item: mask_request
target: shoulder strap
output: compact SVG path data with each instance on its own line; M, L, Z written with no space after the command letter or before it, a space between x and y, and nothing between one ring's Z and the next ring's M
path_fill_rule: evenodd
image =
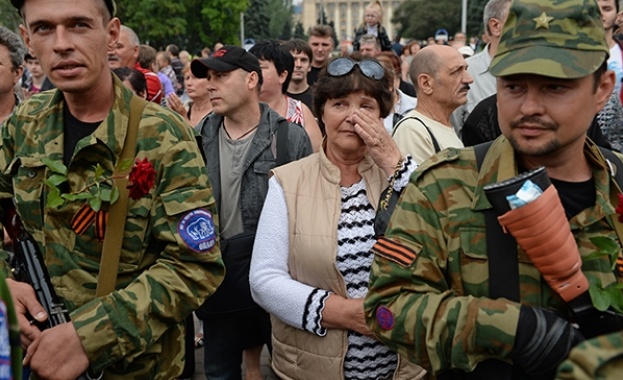
M473 147L475 152L477 167L478 171L480 171L485 156L493 142L494 141L490 141L479 144L478 144Z
M614 177L613 178L615 184L618 188L616 193L611 192L611 197L610 201L613 206L617 205L619 201L618 198L618 194L623 194L622 190L623 188L623 163L619 157L615 155L613 151L604 147L598 146L603 156L616 168ZM623 240L623 224L615 217L610 218L610 219L615 228L617 235L622 242ZM621 257L621 254L618 255Z
M615 182L618 186L621 191L623 188L623 163L620 158L616 156L612 150L599 146L598 146L603 156L610 162L614 165L616 169L615 174L613 178Z
M277 167L289 162L290 162L290 158L288 154L288 133L289 125L286 123L278 123L277 128L277 142L276 163Z
M517 245L515 239L509 234L504 233L498 221L497 215L493 209L484 210L485 222L487 250L489 274L489 296L494 299L503 297L513 301L520 301L519 286L518 260L517 258ZM487 153L493 142L489 141L474 146L474 150L478 171L480 171L482 164Z
M123 178L119 180L115 180L115 184L119 191L119 197L117 201L110 206L107 222L107 226L104 239L97 287L95 296L100 297L108 294L116 288L117 275L126 219L128 203L127 176L131 169L131 165L125 171L116 171L115 175ZM134 158L138 129L142 114L147 102L135 95L131 97L130 106L130 112L127 131L124 143L118 162L125 160Z
M519 273L516 240L509 234L504 233L493 208L484 211L489 275L489 297L493 299L506 298L516 302L520 302ZM470 376L470 378L477 379L482 378L513 379L513 367L507 363L495 360L487 360L480 363ZM480 172L485 156L494 141L488 141L474 146L477 168Z
M398 122L395 126L392 133L392 137L395 135L396 131L401 124L406 120L412 119L416 120L422 124L427 131L432 140L433 145L436 153L440 152L441 150L437 140L430 129L428 127L420 118L411 116L409 117L404 117L398 121Z
M422 124L426 129L430 136L432 140L433 145L436 153L440 152L441 150L437 140L432 132L427 125L426 125L420 120L421 119L415 118L422 123Z

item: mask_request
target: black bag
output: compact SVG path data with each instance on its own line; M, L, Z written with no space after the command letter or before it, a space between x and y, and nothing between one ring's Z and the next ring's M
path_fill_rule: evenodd
M258 306L253 300L251 295L249 283L249 272L255 236L255 232L251 233L244 233L234 236L233 238L221 240L221 251L226 271L224 279L222 283L217 289L214 294L210 296L196 312L197 317L203 320L212 317L218 317L229 313L251 309Z
M375 238L378 240L379 237L384 235L390 219L402 192L398 192L391 188L392 184L391 184L381 193L374 221ZM424 123L422 120L416 117L407 117L401 119L396 125L392 134L393 135L404 120L414 119L420 122L428 132L431 137L433 145L434 145L435 153L438 153L441 149L435 137L428 127Z
M388 194L391 187L391 183L381 194L379 200L379 205L377 208L374 223L375 238L377 239L384 235L384 234L387 229L389 221L399 199L401 192L397 192L392 189L391 194Z

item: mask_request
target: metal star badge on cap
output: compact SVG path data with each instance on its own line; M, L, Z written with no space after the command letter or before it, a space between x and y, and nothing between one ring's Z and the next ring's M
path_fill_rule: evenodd
M571 79L583 77L595 72L609 56L609 49L606 42L605 33L597 0L513 0L502 33L496 54L493 58L489 68L491 74L498 77L519 74L531 74L557 78Z
M532 20L536 23L535 28L536 29L542 28L549 29L549 22L553 20L555 18L547 16L545 12L541 12L543 13L538 17Z

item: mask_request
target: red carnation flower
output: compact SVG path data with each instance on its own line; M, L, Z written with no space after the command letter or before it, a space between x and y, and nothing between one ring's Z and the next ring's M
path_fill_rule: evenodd
M152 164L146 158L142 160L136 159L128 178L129 183L127 187L129 190L129 197L132 199L137 200L148 194L150 190L155 184L156 172Z
M618 215L619 215L618 218L619 222L623 223L623 195L619 194L618 197L618 204L615 210Z

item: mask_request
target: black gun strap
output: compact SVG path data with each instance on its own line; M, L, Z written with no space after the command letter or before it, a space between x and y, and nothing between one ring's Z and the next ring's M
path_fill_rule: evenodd
M517 244L512 235L504 233L494 210L491 208L484 211L489 275L489 297L493 299L505 298L519 303L519 276L517 252ZM488 360L478 364L475 370L470 375L467 379L492 379L509 380L513 379L513 368L510 364L496 360ZM491 141L474 146L478 171L480 171L484 158L492 143Z
M506 234L499 223L495 212L492 208L484 211L485 217L486 238L488 258L489 278L489 291L491 299L502 298L506 298L512 301L520 302L519 289L519 277L518 268L517 245L516 241L511 234ZM485 156L492 143L491 141L483 144L476 145L474 149L478 171L480 171Z

